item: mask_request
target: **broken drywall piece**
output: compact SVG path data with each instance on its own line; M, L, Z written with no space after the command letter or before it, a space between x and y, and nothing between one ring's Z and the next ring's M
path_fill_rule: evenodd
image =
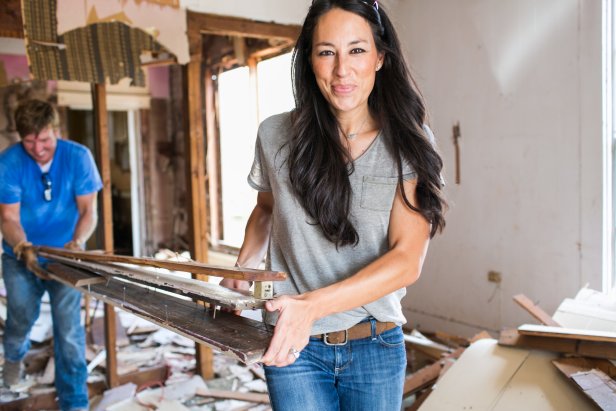
M443 344L438 343L431 340L425 336L420 332L416 330L412 330L411 334L404 334L404 338L405 342L413 348L435 359L439 359L445 354L452 352L453 350L449 347Z
M38 384L49 385L53 384L55 380L55 360L53 356L50 356L44 371L42 375L36 379Z
M486 411L516 411L520 410L547 411L593 411L594 407L579 391L571 389L569 382L562 378L550 361L557 357L552 353L544 351L519 349L498 346L495 339L482 339L470 345L457 361L439 381L431 394L421 406L420 411L457 411L461 410Z
M232 365L228 368L233 376L238 379L241 383L245 383L254 380L252 372L247 368L248 367L237 365Z
M132 313L121 310L116 310L116 313L120 319L123 327L128 331L125 332L129 335L142 334L148 334L156 331L162 328L161 327L149 321L137 316Z
M108 407L121 402L132 399L136 393L137 385L133 383L129 383L122 385L105 391L101 400L93 409L92 411L104 411L108 409Z
M69 0L58 0L57 15L57 33L62 34L80 27L84 27L90 22L102 22L109 21L114 18L132 22L130 26L150 31L154 28L157 33L156 40L176 56L179 64L186 64L190 60L187 34L187 23L186 10L171 4L176 4L173 0L142 1L136 0L115 1L101 0L87 0L76 2ZM94 8L96 12L96 19L91 15Z
M191 411L179 402L157 398L156 396L149 394L139 393L139 402L135 398L123 401L117 404L107 407L106 411L149 411L153 409L160 411ZM138 403L149 404L148 407L141 405Z
M267 393L268 391L267 385L266 382L260 379L255 379L255 380L245 383L244 386L247 389L252 392L263 393Z
M49 305L47 304L42 304L40 313L39 317L32 328L30 335L30 340L36 343L42 343L52 338L52 318Z
M67 7L59 7L57 0L22 0L22 9L24 24L24 34L29 65L32 77L42 80L65 80L104 84L108 81L112 84L116 84L125 78L130 78L133 85L145 87L145 75L142 69L140 57L143 53L150 53L159 56L166 61L175 59L171 52L146 31L138 27L130 26L120 21L100 22L86 25L85 16L82 24L60 34L57 29L57 19L63 8L75 16L75 3Z
M616 332L616 297L587 288L582 288L578 293L574 299L567 298L560 304L553 317L557 321L564 327L591 330Z
M183 381L170 385L166 385L163 392L164 398L168 400L175 400L182 403L195 396L198 390L203 389L207 389L207 385L201 376L196 375L188 380Z

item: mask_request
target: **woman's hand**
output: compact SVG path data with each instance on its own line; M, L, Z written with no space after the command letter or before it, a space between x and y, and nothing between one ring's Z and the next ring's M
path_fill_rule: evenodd
M283 367L291 364L295 362L302 350L308 343L311 330L313 324L316 319L310 302L302 295L298 296L282 296L270 301L266 303L266 310L270 312L279 311L279 315L269 347L261 361L266 365L271 366Z

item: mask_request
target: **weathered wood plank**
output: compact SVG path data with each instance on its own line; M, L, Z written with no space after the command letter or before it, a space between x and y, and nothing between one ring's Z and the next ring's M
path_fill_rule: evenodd
M72 271L70 272L64 272L61 265L58 263L48 263L47 269L51 274L52 278L65 284L74 287L80 287L95 284L105 283L107 280L99 275L89 273ZM61 275L56 275L56 271L59 271Z
M214 284L188 278L183 278L169 274L157 272L153 272L124 265L86 262L56 256L54 259L64 264L79 268L104 277L117 276L131 280L136 280L143 284L160 287L177 293L181 293L191 298L197 299L234 310L255 309L264 308L265 300L256 299L247 291L233 290ZM108 281L101 276L102 282Z
M578 357L570 357L566 358L560 358L552 361L559 370L569 377L576 372L584 371L588 371L592 369L596 369L600 370L606 374L611 378L616 378L616 366L609 361L601 359Z
M528 313L539 321L544 325L556 327L561 327L561 325L557 322L548 314L544 310L523 294L519 294L513 297L514 301L528 312Z
M111 304L191 339L196 342L216 348L230 355L247 364L258 362L261 358L269 344L271 333L265 324L229 313L211 310L190 300L182 299L125 281L111 278L106 284L99 284L78 288L82 292L90 294L106 303ZM64 266L64 271L81 270L72 267Z
M603 410L608 411L616 411L616 382L605 372L598 367L606 368L613 373L614 366L608 361L589 360L582 358L569 358L565 359L552 360L553 364L583 392L588 397L598 406Z
M63 249L48 247L38 247L38 254L46 258L52 258L56 256L78 259L83 261L102 262L108 263L113 262L129 264L142 265L177 271L189 272L195 274L210 275L219 277L244 280L249 281L281 281L286 279L286 274L282 272L276 272L236 267L226 267L207 265L195 262L180 262L164 260L158 260L151 258L125 256L110 254L106 254L82 251L71 251Z
M21 4L20 0L3 0L0 4L0 37L24 38L24 34Z
M603 342L591 341L583 341L576 339L548 338L539 336L523 335L519 334L517 329L508 329L501 331L498 345L526 348L538 349L597 358L616 359L616 344Z
M198 388L196 391L196 395L207 397L222 399L232 399L236 400L249 402L263 404L269 404L270 402L269 396L265 394L246 392L232 391L224 390L208 389Z
M592 341L614 343L616 344L616 332L600 331L578 329L574 329L558 327L553 327L537 325L526 324L519 327L518 328L519 333L523 335L540 336L548 338L574 339L584 341Z

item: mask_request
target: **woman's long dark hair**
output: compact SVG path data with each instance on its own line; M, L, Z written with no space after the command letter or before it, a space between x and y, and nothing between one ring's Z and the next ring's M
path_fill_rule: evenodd
M405 62L396 33L390 20L382 8L373 3L360 0L314 0L303 25L293 56L293 83L296 108L292 114L293 132L289 145L290 152L288 160L291 183L300 202L308 214L321 228L326 238L338 246L358 244L359 236L349 217L352 192L348 174L353 172L352 160L339 138L339 125L328 103L318 88L310 63L314 30L320 17L335 7L363 17L370 24L378 51L384 53L383 65L376 75L375 85L368 99L369 111L380 123L387 148L393 155L397 164L399 184L405 202L408 207L421 213L431 225L431 237L444 228L445 222L443 212L446 205L441 190L441 177L442 161L423 129L426 113L424 104ZM402 172L404 162L410 163L417 174L416 198L417 207L413 206L404 192Z

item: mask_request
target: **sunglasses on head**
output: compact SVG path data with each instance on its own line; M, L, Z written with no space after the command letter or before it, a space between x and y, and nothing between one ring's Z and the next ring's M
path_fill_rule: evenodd
M42 174L42 181L44 189L44 200L48 202L52 201L52 182L51 180L48 172Z

